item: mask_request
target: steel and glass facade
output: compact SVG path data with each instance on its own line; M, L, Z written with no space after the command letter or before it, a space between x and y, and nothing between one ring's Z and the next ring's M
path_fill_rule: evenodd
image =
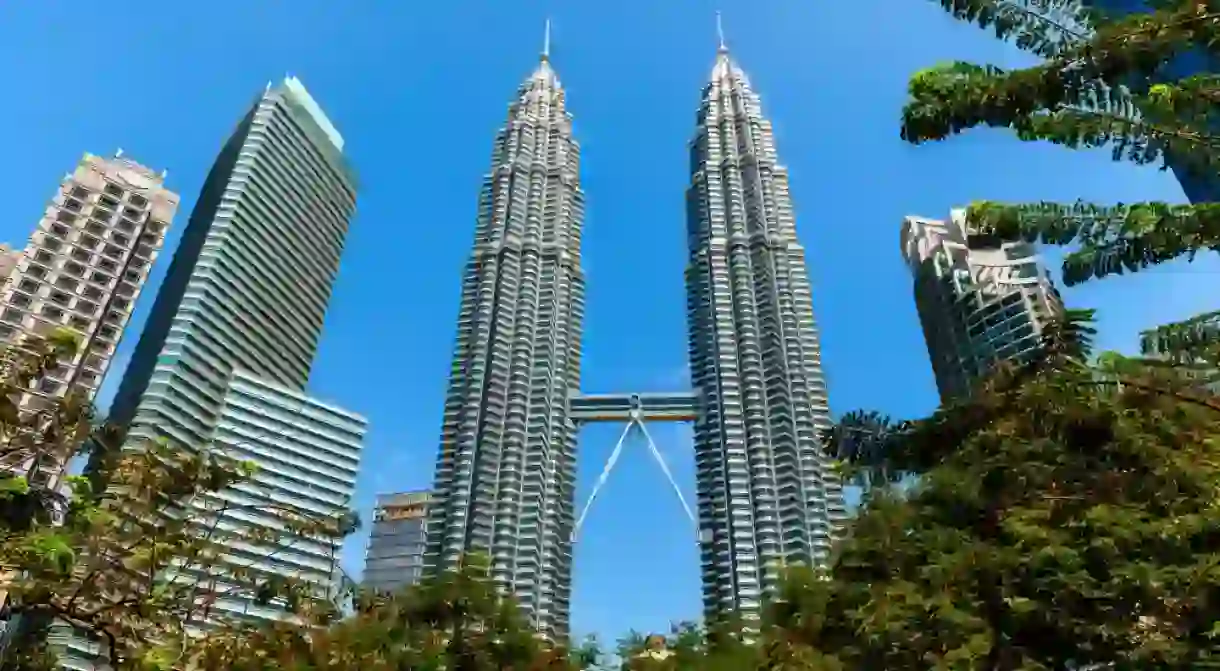
M687 277L693 394L680 395L681 415L659 418L694 420L705 611L710 618L729 614L756 615L766 595L777 587L784 564L826 564L835 533L845 517L841 484L822 448L819 431L831 425L804 251L797 239L785 168L777 161L771 129L744 73L722 48L704 93L691 153L691 183L687 194L689 253ZM492 170L484 182L473 251L464 276L458 330L429 521L426 560L430 570L452 568L466 551L490 554L493 577L517 599L543 635L558 638L568 633L577 421L606 418L578 414L609 399L643 399L641 395L584 396L580 392L580 351L584 296L580 241L583 201L579 178L579 152L559 82L546 56L521 88L494 146Z
M821 446L820 431L831 424L804 250L797 237L786 168L778 162L771 126L746 75L722 47L702 97L696 134L691 144L691 182L687 194L688 267L686 272L691 377L701 405L694 429L705 616L711 618L733 612L749 617L757 613L765 596L777 587L784 564L826 564L834 535L845 516L841 484Z
M948 221L909 217L904 218L900 241L903 255L913 276L915 300L942 402L969 395L975 383L1001 361L1027 361L1041 352L1042 334L1049 322L1063 310L1063 303L1048 273L1041 265L1032 243L1011 242L989 247L969 238L964 221L964 210L955 210Z
M485 178L479 205L473 250L464 272L456 343L448 389L428 527L427 564L436 571L454 567L466 551L489 555L493 578L511 595L543 634L559 638L568 635L577 435L569 412L568 396L579 389L582 320L584 311L584 274L581 267L581 228L585 205L579 177L579 147L573 137L563 89L546 56L521 86L493 146L491 171Z
M239 505L225 514L222 524L227 530L272 524L269 510L285 508L318 515L336 515L349 509L365 426L364 419L304 394L355 203L355 179L343 156L343 139L299 81L290 77L278 86L267 86L226 143L208 175L112 407L111 419L129 426L128 447L136 450L146 440L164 437L188 450L205 446L261 465L255 478L213 497L202 497L200 505L214 505L218 499ZM275 549L232 544L229 562L314 581L327 590L336 576L337 554L332 544L301 540ZM221 611L262 619L282 615L237 598L218 605ZM72 668L90 669L89 645L72 644L63 659Z
M422 575L426 536L427 508L432 495L427 491L415 491L382 496L377 499L362 582L366 588L384 592L393 592L418 582Z
M193 446L207 440L218 420L229 374L237 368L292 389L303 389L307 382L355 202L355 178L342 154L342 139L300 83L292 78L262 94L223 148L205 182L110 412L114 421L131 423L134 436L166 435Z

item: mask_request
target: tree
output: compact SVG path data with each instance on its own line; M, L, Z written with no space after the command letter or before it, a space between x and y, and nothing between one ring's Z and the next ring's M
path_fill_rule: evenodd
M79 336L63 329L42 338L28 338L4 351L0 379L0 466L0 523L0 604L15 633L1 653L4 667L32 671L53 667L54 657L46 642L50 627L65 625L101 642L103 657L113 669L160 668L145 656L185 645L194 627L226 618L219 605L224 599L243 598L281 606L299 620L321 616L334 608L320 593L321 586L258 571L232 557L229 549L239 543L261 548L270 556L286 544L306 537L335 539L351 531L351 519L322 519L266 504L258 507L274 521L263 528L230 524L226 518L241 511L226 500L224 490L252 473L253 465L226 458L220 450L186 448L161 440L122 451L123 430L94 424L87 393L74 385L60 398L39 397L24 403L32 390L78 352ZM69 458L88 450L94 453L93 477L41 478L38 471L61 470Z
M594 647L571 651L542 642L521 614L512 598L501 595L489 576L487 559L472 555L456 570L437 575L396 594L359 594L353 615L325 626L302 628L283 623L235 625L201 640L187 653L188 668L203 671L268 671L284 669L295 671L384 671L407 669L422 671L572 671L591 667L600 655Z
M226 600L241 599L280 606L294 623L334 611L324 597L324 586L261 571L232 557L232 547L241 544L265 549L267 557L298 538L337 538L347 532L343 520L319 520L291 510L279 510L275 526L255 527L228 523L239 510L218 495L253 471L252 467L203 450L185 450L164 440L123 452L106 475L107 487L97 491L87 477L68 478L72 494L62 524L33 524L27 529L0 530L0 563L15 572L8 586L10 612L41 629L53 622L63 623L101 642L104 657L114 669L133 669L150 662L166 649L187 647L194 629L230 618L222 606ZM40 637L24 636L15 644L41 646Z
M1022 141L1050 141L1073 149L1109 147L1115 160L1164 165L1172 158L1175 168L1214 176L1220 173L1220 139L1217 112L1220 95L1220 75L1204 74L1176 78L1166 66L1185 53L1220 55L1220 9L1205 0L1160 0L1148 3L1156 10L1117 17L1089 8L1077 0L937 0L958 19L974 22L1046 59L1035 67L1013 70L960 62L934 67L916 74L909 83L910 99L903 112L902 138L913 143L941 140L978 126L1011 127ZM1064 261L1063 279L1069 285L1110 275L1136 271L1174 259L1220 249L1220 204L1173 205L1156 202L1104 205L1079 202L1020 204L977 202L967 208L966 221L973 235L1004 240L1022 239L1056 245L1079 245ZM1220 338L1220 315L1214 313L1152 331L1143 340L1146 353L1165 340L1193 341L1193 349L1214 361Z
M903 423L896 432L874 436L889 469L921 474L919 484L906 496L885 488L874 490L827 574L796 573L771 608L767 635L801 649L832 652L851 668L1060 669L1070 665L1111 664L1114 669L1197 669L1220 660L1220 442L1220 401L1171 365L1154 366L1109 354L1099 365L1088 364L1088 327L1068 325L1051 331L1044 358L1024 366L1001 366L971 398L941 408L929 419Z

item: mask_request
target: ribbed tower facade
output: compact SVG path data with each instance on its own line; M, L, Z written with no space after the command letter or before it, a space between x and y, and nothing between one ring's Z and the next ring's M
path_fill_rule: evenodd
M831 424L804 251L797 238L786 169L778 163L772 129L747 78L722 45L699 109L697 133L691 147L691 182L687 193L689 258L687 272L689 348L692 382L701 403L694 429L704 602L708 618L733 612L748 616L757 613L765 594L776 587L784 564L822 564L827 560L833 535L844 514L841 484L821 446L819 431Z
M538 67L521 86L494 144L491 170L485 179L479 204L474 247L464 273L457 339L444 413L442 440L429 516L427 562L434 570L454 567L464 553L482 553L490 559L494 577L506 591L514 595L542 633L558 638L568 635L575 480L576 430L569 413L569 396L579 390L584 278L580 263L583 196L579 179L579 148L572 136L572 121L565 108L565 94L545 52Z

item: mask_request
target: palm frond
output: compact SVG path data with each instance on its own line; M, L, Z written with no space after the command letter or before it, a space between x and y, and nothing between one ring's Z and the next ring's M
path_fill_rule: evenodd
M1057 245L1079 244L1080 248L1065 257L1063 267L1063 282L1070 286L1095 278L1136 271L1183 256L1191 258L1200 251L1220 249L1220 204L1174 205L1157 202L1104 206L1080 202L1072 204L1040 203L1014 205L979 201L967 208L966 221L972 235L1003 240L1022 240Z
M1054 57L1070 46L1075 46L1089 37L1091 11L1078 0L938 0L940 5L957 19L974 23L985 29L991 28L997 38L1014 43L1017 47L1045 58Z
M1096 311L1091 309L1066 309L1049 322L1042 333L1042 345L1045 356L1054 363L1069 361L1084 362L1091 356L1097 330L1094 325Z
M1216 77L1202 75L1171 84L1160 81L1162 64L1219 35L1205 18L1174 11L1125 18L1039 65L1014 71L966 63L953 63L920 71L909 81L909 100L903 111L902 138L912 143L940 140L978 126L1013 128L1025 140L1045 140L1073 147L1111 146L1117 159L1151 163L1164 160L1167 151L1176 161L1212 162L1218 142L1212 121L1217 115L1213 102L1220 94ZM941 0L951 4L988 3L997 0Z
M1195 363L1201 359L1209 359L1214 363L1220 348L1220 310L1198 315L1186 320L1168 324L1142 332L1140 336L1140 347L1143 354L1151 356L1163 357L1176 363L1185 364Z
M907 422L894 419L875 411L856 410L844 414L839 421L823 433L823 441L834 458L847 465L852 477L858 484L867 487L880 483L894 483L902 479L903 473L891 468L891 460L902 436L909 426Z

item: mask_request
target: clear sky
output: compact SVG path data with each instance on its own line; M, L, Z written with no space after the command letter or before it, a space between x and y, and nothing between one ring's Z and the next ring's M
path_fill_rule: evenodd
M936 406L936 394L897 239L902 215L946 216L950 207L974 200L1182 200L1171 174L1109 162L1109 155L1022 144L1001 132L976 132L942 145L911 148L897 138L906 79L914 70L953 58L1013 65L1025 59L971 26L956 24L927 0L721 0L702 0L358 2L332 0L168 2L0 2L0 58L5 74L0 118L8 153L0 202L0 239L23 243L63 174L87 151L106 155L118 148L151 167L169 169L169 185L184 196L168 245L172 251L205 175L223 140L268 80L298 75L346 138L346 150L361 176L359 202L310 388L316 394L366 415L371 423L356 503L367 521L374 494L430 485L458 304L460 271L472 239L478 190L511 95L536 64L545 17L554 21L553 61L565 85L583 155L587 210L584 258L589 283L584 376L587 391L666 390L687 387L683 284L685 163L699 96L715 57L714 11L722 8L729 42L774 120L779 157L790 167L799 232L808 252L833 412L872 407L900 416L916 416ZM574 629L612 636L630 629L653 630L700 613L698 558L693 530L642 445L633 443L593 509L575 556ZM1066 291L1069 303L1101 309L1102 347L1130 350L1140 329L1217 306L1215 258ZM688 434L681 426L653 427L654 436L693 500L693 462ZM617 437L617 426L585 431L579 468L582 502ZM108 403L153 300L147 288L101 397ZM366 539L361 535L347 548L346 565L359 571ZM153 274L154 290L169 264L163 255Z

